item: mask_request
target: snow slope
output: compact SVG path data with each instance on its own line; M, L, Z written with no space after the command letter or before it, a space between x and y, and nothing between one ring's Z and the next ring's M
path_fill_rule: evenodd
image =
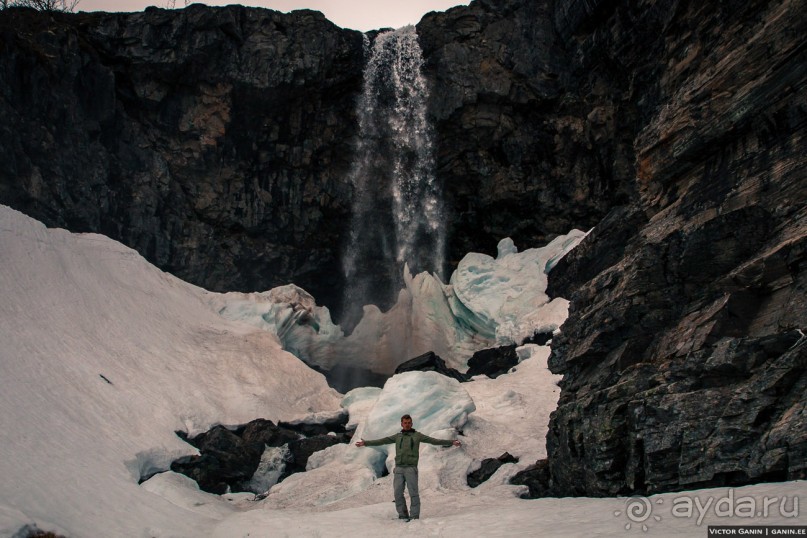
M332 537L354 534L373 536L623 536L651 534L658 536L705 536L707 524L806 524L793 502L807 491L804 481L696 492L703 506L716 499L752 498L761 507L765 498L785 498L787 512L774 502L768 516L720 516L713 501L702 517L670 512L675 501L695 494L665 494L646 500L653 513L638 519L630 499L518 499L521 488L507 484L508 477L546 454L544 441L549 415L558 400L557 378L546 369L547 347L528 346L518 349L523 361L510 373L491 380L481 376L462 386L429 373L407 373L390 379L383 389L358 389L343 397L327 387L323 377L280 348L278 336L248 324L223 319L212 306L227 301L155 269L134 252L104 237L51 230L11 209L0 208L0 537L26 536L26 525L72 537ZM423 447L420 468L423 519L406 524L395 519L390 476L377 476L378 462L387 463L385 452L348 445L337 445L310 457L308 472L291 476L260 502L247 494L217 496L201 492L191 479L166 471L138 485L139 478L166 467L171 459L194 450L174 436L174 429L195 433L217 423L238 424L260 417L288 420L314 414L330 416L344 404L359 435L393 433L395 415L402 409L411 410L417 427L432 436L461 439L462 448ZM487 482L472 490L463 482L467 471L505 451L521 458L518 464L506 464Z
M0 534L28 522L72 536L200 535L211 523L209 514L191 518L177 517L177 507L137 485L141 476L166 468L173 458L196 451L173 434L176 429L196 433L216 423L243 423L258 417L287 420L339 407L339 394L327 387L324 378L281 349L278 340L269 333L220 318L206 306L207 293L151 266L134 251L100 235L77 235L49 228L7 207L0 207L0 432Z

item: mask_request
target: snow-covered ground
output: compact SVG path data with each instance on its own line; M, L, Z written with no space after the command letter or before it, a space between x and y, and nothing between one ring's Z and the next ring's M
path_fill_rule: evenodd
M621 536L649 534L660 536L705 536L707 524L806 524L793 503L807 491L804 481L699 491L697 505L691 493L666 494L646 499L518 499L521 488L506 484L509 476L545 455L544 441L549 414L558 400L557 378L546 369L547 347L529 346L519 350L523 359L513 372L495 379L477 378L463 385L432 373L415 372L392 377L383 389L358 389L343 397L326 386L325 379L282 348L277 335L243 321L224 319L215 308L231 300L190 285L149 265L135 252L103 236L51 230L11 209L0 207L0 537L23 536L26 524L72 537L189 537L398 535L455 536ZM399 413L410 411L419 430L438 437L461 439L462 448L423 447L421 453L422 520L404 523L395 519L390 476L376 477L391 462L383 449L338 445L311 456L308 472L290 476L259 502L251 494L213 495L199 491L191 479L166 471L138 485L140 478L167 467L172 459L196 451L173 434L176 429L194 434L216 424L241 424L256 418L279 420L331 415L345 405L360 437L393 434ZM472 490L465 483L465 474L485 459L507 451L521 460L504 466L487 482ZM495 262L481 257L474 267L487 271ZM768 500L768 515L744 517L761 510ZM498 261L514 253L504 246ZM752 498L758 510L747 510ZM647 517L636 510L651 508Z

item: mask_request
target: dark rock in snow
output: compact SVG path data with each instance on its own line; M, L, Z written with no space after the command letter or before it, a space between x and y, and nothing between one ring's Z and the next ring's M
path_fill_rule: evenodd
M171 471L182 474L191 478L196 481L200 489L207 492L221 495L228 492L229 485L220 472L222 466L218 460L211 456L199 455L201 456L184 456L171 463L170 468Z
M489 377L494 378L506 373L513 367L518 364L518 357L515 351L517 345L510 345L478 351L468 360L468 368L466 375L470 377L483 374Z
M482 461L480 468L472 472L467 475L467 485L474 488L486 481L503 465L507 463L518 463L519 459L506 452L497 458L487 458Z
M16 531L10 538L67 538L63 536L50 531L44 531L38 528L36 524L28 524Z
M270 420L258 419L231 431L221 425L192 438L181 432L177 432L180 437L199 449L201 455L182 457L171 464L172 471L184 474L196 480L202 490L223 495L227 490L240 491L244 484L248 483L257 469L266 446L275 447L288 446L290 453L282 479L294 473L303 471L311 454L334 444L350 442L352 435L344 430L348 415L341 415L322 424L298 423L281 423L276 425ZM327 431L342 430L337 435L328 435Z
M529 489L528 493L522 497L527 498L538 498L552 496L553 490L551 486L551 479L548 459L544 459L538 461L529 467L517 473L510 479L510 483L516 485L526 485Z
M279 479L282 480L293 473L305 471L308 459L313 453L322 450L339 443L347 443L351 441L351 436L347 434L339 434L335 435L318 435L313 437L295 440L289 443L288 446L290 453L290 457L287 461L285 470Z
M264 446L260 443L246 443L241 437L221 426L217 426L211 430L194 438L192 444L198 448L201 454L197 456L188 456L178 459L170 465L172 471L184 474L196 480L202 490L222 495L231 487L250 479L259 465Z
M522 345L529 344L534 344L542 346L546 345L553 337L553 332L536 332L530 337L526 338L522 341Z
M246 444L257 444L261 446L279 447L299 438L301 433L286 427L281 423L276 425L271 421L263 419L257 419L235 430L235 434L240 436Z
M451 378L456 379L461 382L467 381L470 377L452 368L447 367L444 360L433 352L426 353L414 358L399 365L393 373L397 374L409 371L434 371Z
M349 417L348 413L344 412L334 418L326 420L320 423L316 423L294 422L295 423L280 422L279 426L299 433L307 437L311 437L321 435L326 435L330 433L342 434L347 432L345 427L348 423Z

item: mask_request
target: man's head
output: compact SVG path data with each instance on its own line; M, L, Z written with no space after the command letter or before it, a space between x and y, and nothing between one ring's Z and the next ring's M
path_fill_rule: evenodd
M412 429L413 422L411 416L407 414L406 414L401 417L401 424L402 428L404 431L408 431Z

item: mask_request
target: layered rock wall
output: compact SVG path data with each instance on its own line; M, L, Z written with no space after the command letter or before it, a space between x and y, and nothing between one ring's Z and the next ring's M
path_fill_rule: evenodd
M349 221L350 193L347 177L355 128L355 96L361 86L363 35L336 27L317 12L300 11L289 14L237 6L210 8L197 4L178 11L153 9L131 14L44 14L22 9L0 10L0 163L0 200L53 226L103 233L132 247L160 267L209 290L261 290L292 281L325 298L340 285L339 245Z
M341 284L340 253L345 244L353 193L348 177L357 133L355 109L362 83L363 38L360 33L336 28L316 12L281 13L235 6L214 9L195 4L181 11L153 9L133 14L43 14L12 8L0 13L0 111L7 120L0 133L0 200L51 225L103 233L134 248L159 267L211 290L262 290L292 282L305 288L323 304L337 308ZM519 245L537 246L574 227L591 228L633 185L620 179L632 175L632 156L626 139L614 136L623 120L610 103L604 81L581 102L567 49L556 34L549 5L539 2L475 0L471 5L429 15L417 26L432 90L428 113L435 127L437 179L446 197L449 254L447 271L468 251L494 251L499 240L510 235Z
M484 245L502 234L528 241L558 233L560 227L596 225L593 233L552 272L550 292L573 300L569 318L553 345L552 371L564 374L560 403L549 428L546 495L605 495L653 492L804 477L807 458L805 415L805 307L804 245L807 229L807 179L805 175L805 23L803 2L733 2L716 5L685 1L625 2L584 1L503 3L482 1L424 18L419 27L432 75L441 91L431 105L440 135L439 171L447 185L456 229L476 230L453 234L453 246Z
M807 126L807 27L803 1L722 3L656 2L639 11L622 6L599 13L595 27L556 11L561 31L574 41L578 59L605 49L626 67L633 82L626 97L635 106L634 140L637 198L628 206L615 208L555 270L549 292L572 299L570 316L554 346L549 368L564 375L559 406L551 418L548 446L551 488L556 494L606 495L644 493L807 477L807 372L807 182L804 151ZM590 63L591 71L604 68Z
M593 74L580 71L574 49L556 29L552 2L478 0L467 6L427 15L418 26L428 72L436 90L430 106L437 132L437 165L439 180L445 185L446 205L451 213L450 258L456 262L468 251L492 252L501 237L512 237L518 246L537 246L573 228L587 229L595 225L614 204L627 203L633 188L633 157L628 125L633 117L617 96L628 83L629 75L616 69L605 69Z

